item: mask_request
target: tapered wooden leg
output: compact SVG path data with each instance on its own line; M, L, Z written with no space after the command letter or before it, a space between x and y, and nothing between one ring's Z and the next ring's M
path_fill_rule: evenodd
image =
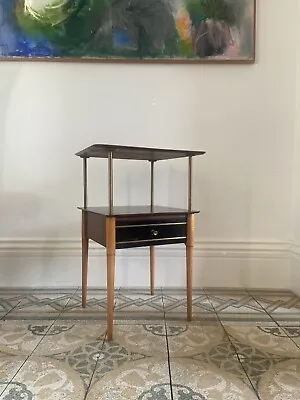
M187 320L190 321L192 320L192 280L193 258L194 235L194 215L188 215L187 222L187 230L186 253L186 280L187 300Z
M155 250L154 246L150 246L150 291L151 295L154 295L154 289L155 271Z
M86 307L87 289L87 284L88 264L88 252L89 242L87 232L87 213L83 211L82 212L82 307L84 308Z
M108 217L106 220L106 243L107 265L107 339L112 341L113 337L113 325L114 303L114 286L115 264L115 217Z

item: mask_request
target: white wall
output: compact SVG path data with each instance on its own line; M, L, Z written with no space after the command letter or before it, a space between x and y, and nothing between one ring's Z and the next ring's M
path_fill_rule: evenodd
M196 221L196 244L197 252L195 285L258 286L286 287L290 285L285 244L292 239L292 180L295 108L296 61L295 43L298 23L297 0L290 0L283 5L281 0L265 0L258 3L257 63L253 65L134 65L39 63L1 63L0 68L0 235L1 246L0 271L1 285L74 285L80 283L80 258L78 252L80 229L80 213L75 207L82 204L81 162L73 153L95 142L207 150L207 155L195 161L195 179L194 204L202 210ZM124 163L119 161L116 165L116 204L148 202L149 170L147 164ZM157 164L156 197L159 203L182 206L186 200L186 163L182 161ZM147 260L140 251L143 266L137 276L137 259L123 255L118 262L117 285L146 285ZM157 285L184 285L183 259L160 257ZM107 202L105 161L92 161L90 165L90 204ZM96 258L91 261L91 282L104 286L104 269L99 272ZM169 271L171 261L174 267L171 281Z

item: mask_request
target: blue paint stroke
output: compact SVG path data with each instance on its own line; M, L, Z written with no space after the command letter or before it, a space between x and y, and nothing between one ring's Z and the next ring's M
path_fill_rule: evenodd
M133 41L132 36L125 31L123 30L113 29L114 47L115 48L121 48L131 50L137 50L137 47Z
M56 56L55 52L47 40L41 38L32 40L31 38L21 31L19 27L15 24L13 15L14 11L14 0L0 0L0 57L12 57L16 56L23 57L51 57Z

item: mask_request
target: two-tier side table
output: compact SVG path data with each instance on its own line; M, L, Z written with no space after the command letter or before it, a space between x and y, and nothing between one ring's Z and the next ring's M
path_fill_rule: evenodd
M101 144L95 144L75 154L83 159L83 176L84 196L83 207L79 207L82 211L82 306L86 308L88 256L89 240L93 240L106 248L107 260L107 339L111 340L113 336L114 286L115 264L115 249L150 246L150 293L154 294L154 274L155 270L154 247L160 245L166 245L182 243L186 245L186 277L187 299L187 320L192 320L192 266L194 235L194 214L200 212L192 209L192 157L205 154L205 151L193 151L136 147ZM150 204L142 206L113 206L113 159L141 160L150 161ZM178 158L188 158L188 195L187 208L176 208L154 205L154 165L156 161L175 159ZM87 158L106 158L108 162L108 207L87 207Z

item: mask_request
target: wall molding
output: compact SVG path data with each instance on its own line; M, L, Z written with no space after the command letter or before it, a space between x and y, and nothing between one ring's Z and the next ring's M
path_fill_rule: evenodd
M197 239L195 243L194 254L194 287L223 287L274 288L291 289L291 243L264 241L243 241L201 240ZM74 287L81 285L81 241L78 239L30 238L1 238L0 243L0 278L1 286L8 287ZM129 287L146 287L149 279L149 248L144 248L118 250L116 260L116 286ZM167 287L185 287L185 245L156 247L156 285ZM89 285L98 287L106 285L106 268L105 249L91 241L89 255Z
M300 245L292 247L290 243L286 242L266 241L232 241L210 240L195 240L194 251L195 257L219 257L224 258L228 257L267 258L289 258L291 252L300 256ZM24 239L20 238L2 238L0 241L0 256L15 256L23 254L31 257L36 256L52 256L56 255L60 256L80 256L81 252L81 239L67 239L69 238L57 239L52 238L46 239L28 238ZM184 245L172 246L165 246L157 247L157 254L161 257L169 257L171 253L177 257L185 257ZM123 256L133 257L146 256L148 248L137 248L135 249L126 249L118 250ZM89 256L105 256L105 248L90 240L89 252Z
M300 296L300 244L298 244L294 242L292 242L290 251L291 255L291 281L290 288L293 292L299 296Z
M294 242L293 241L290 245L290 253L293 258L300 258L300 244L298 244Z

